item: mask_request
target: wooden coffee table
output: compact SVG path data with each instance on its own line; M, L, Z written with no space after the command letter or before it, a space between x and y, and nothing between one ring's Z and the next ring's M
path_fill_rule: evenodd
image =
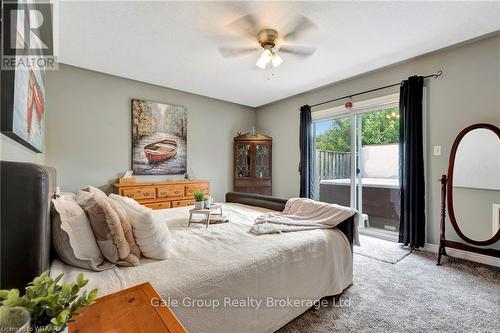
M144 283L115 293L98 298L94 304L85 307L81 310L79 315L71 319L76 320L69 323L69 333L84 333L88 332L97 333L149 333L153 332L158 333L168 332L175 333L187 333L185 329L172 312L167 306L152 306L160 303L161 298L151 285L150 283Z
M227 221L211 221L211 216L222 216L223 214L221 205L214 204L210 208L198 209L194 208L189 211L190 215L188 224L188 228L192 223L200 223L205 224L207 229L209 227L210 223L215 224L223 223L227 223ZM193 221L193 215L204 215L206 219L199 221Z

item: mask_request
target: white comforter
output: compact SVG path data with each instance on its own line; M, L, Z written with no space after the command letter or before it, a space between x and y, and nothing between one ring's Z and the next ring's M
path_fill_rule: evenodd
M139 267L122 267L100 272L91 272L66 265L55 259L51 267L51 276L64 271L66 279L74 279L80 271L90 280L88 288L99 287L99 296L149 281L165 300L189 332L273 332L306 310L311 305L310 301L329 295L339 294L352 283L352 256L348 242L344 235L336 229L322 229L291 233L256 236L248 231L257 217L268 210L236 204L223 204L224 214L229 217L230 223L210 226L207 230L201 223L187 229L188 207L159 211L172 231L173 242L170 258L160 261L143 258Z

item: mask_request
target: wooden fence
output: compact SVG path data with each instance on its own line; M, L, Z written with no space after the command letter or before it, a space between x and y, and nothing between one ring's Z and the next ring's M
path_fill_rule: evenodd
M340 152L320 150L316 150L316 163L319 180L328 179L341 179L350 178L351 158L351 152Z

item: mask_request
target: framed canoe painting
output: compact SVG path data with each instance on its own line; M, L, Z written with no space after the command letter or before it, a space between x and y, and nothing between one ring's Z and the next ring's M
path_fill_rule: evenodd
M43 152L43 148L45 129L45 123L44 119L45 109L45 71L32 68L27 70L4 71L2 74L2 104L1 125L2 133L23 145L38 153Z
M15 60L14 64L8 67L2 61L2 70L0 76L2 89L1 100L1 132L21 144L38 153L43 152L45 129L45 113L46 97L45 84L46 68L33 59L43 59L39 39L31 38L28 44L24 37L23 28L30 22L27 17L20 15L12 17L10 24L14 29L10 38L15 38L15 48L11 57ZM18 12L27 11L28 7L24 3L18 5ZM50 21L50 16L45 18Z
M187 145L187 116L185 107L143 100L132 99L132 170L135 175L171 175L184 174L186 171Z

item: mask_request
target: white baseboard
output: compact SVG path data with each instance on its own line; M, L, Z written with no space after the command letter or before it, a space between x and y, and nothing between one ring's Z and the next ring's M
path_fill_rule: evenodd
M472 261L493 266L500 267L500 258L485 255L452 248L446 247L446 252L450 257L454 257ZM435 244L427 243L423 249L425 251L436 253L438 253L439 246Z

